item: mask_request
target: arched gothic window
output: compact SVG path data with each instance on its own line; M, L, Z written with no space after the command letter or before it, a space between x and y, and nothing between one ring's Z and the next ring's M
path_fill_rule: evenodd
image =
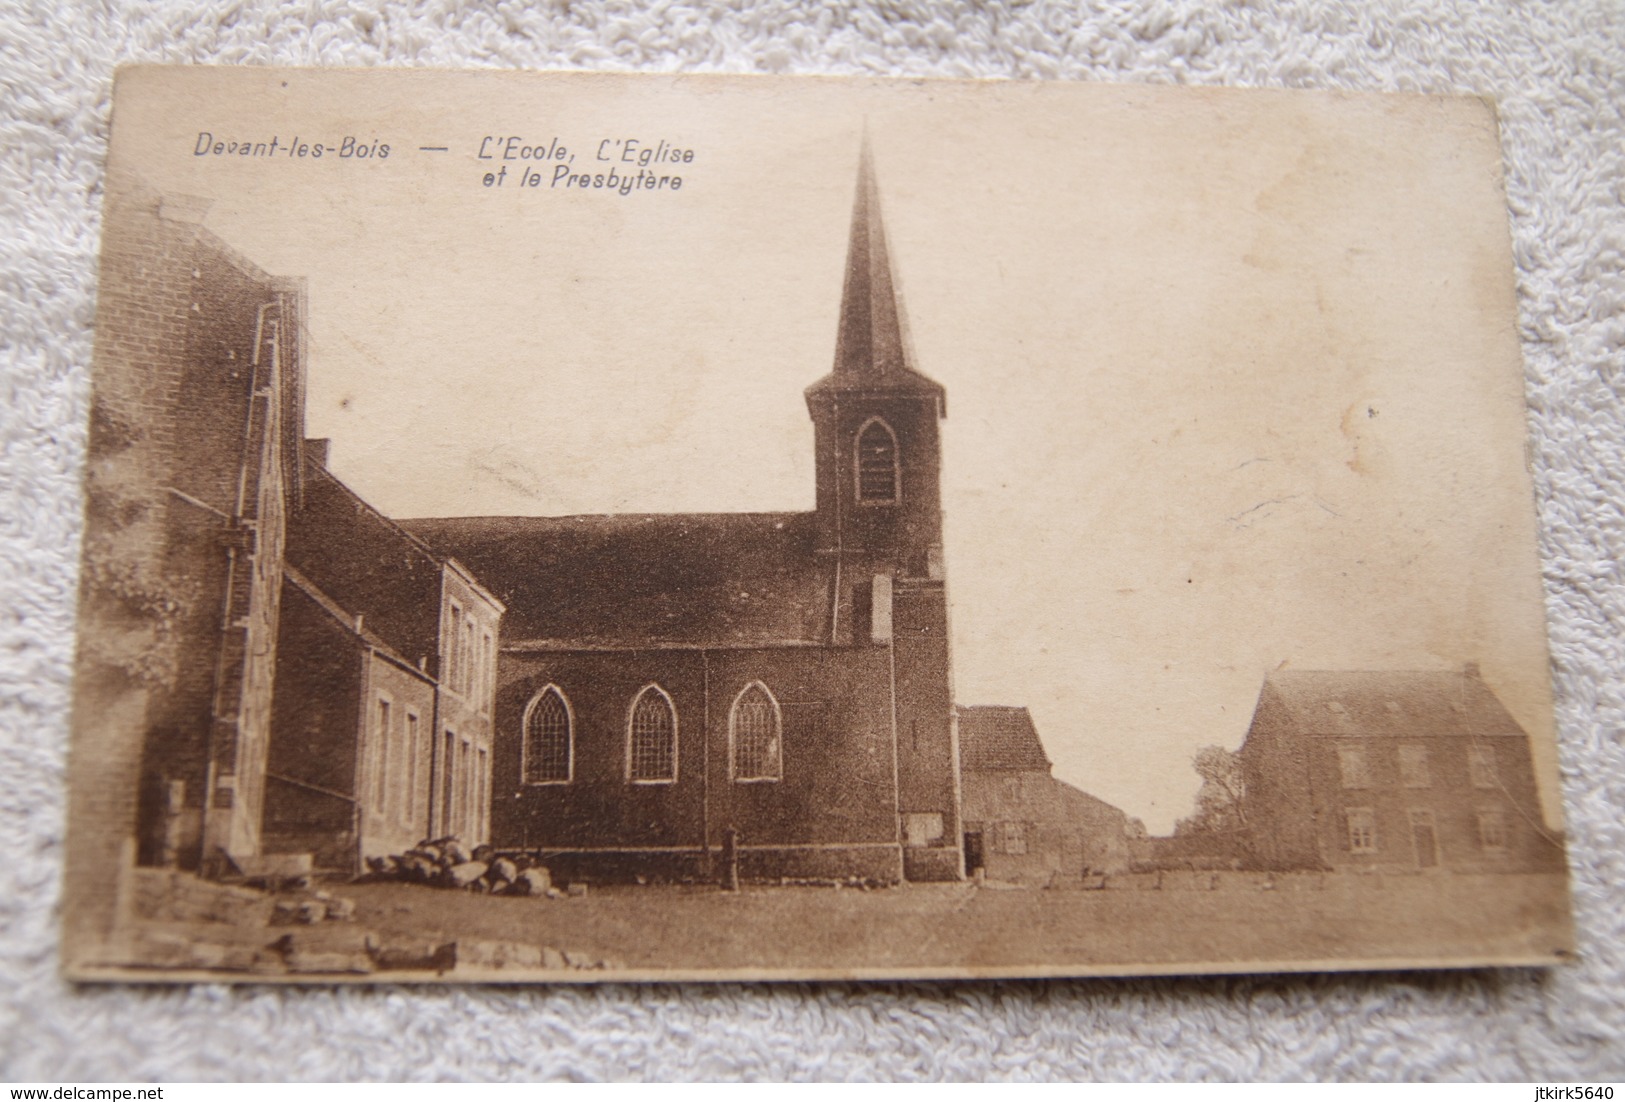
M638 783L668 783L676 780L676 748L677 718L675 708L668 694L657 685L651 684L640 691L633 703L628 720L628 779Z
M776 781L782 778L782 720L778 704L767 687L758 681L747 685L735 699L730 715L731 771L734 780L742 782Z
M898 500L900 476L897 440L891 428L880 418L870 418L858 432L856 447L856 467L857 497L860 504L893 504Z
M573 777L573 716L569 703L557 686L550 684L534 697L526 712L523 731L523 775L527 784L568 783Z

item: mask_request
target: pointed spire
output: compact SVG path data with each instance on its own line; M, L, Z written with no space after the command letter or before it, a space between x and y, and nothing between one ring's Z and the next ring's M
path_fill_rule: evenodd
M946 394L939 384L914 370L907 327L895 283L883 225L868 136L864 131L853 211L833 371L807 389L809 404L816 395L847 391L925 394L934 397L939 417L946 415Z
M857 377L878 382L911 368L892 273L873 168L868 131L864 131L853 211L834 368L836 376L849 379Z

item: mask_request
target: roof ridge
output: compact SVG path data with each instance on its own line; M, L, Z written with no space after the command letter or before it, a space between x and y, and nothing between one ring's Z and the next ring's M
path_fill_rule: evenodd
M323 465L316 463L308 463L311 469L334 484L338 489L393 531L409 542L409 544L437 565L444 565L444 561L439 553L410 531L404 528L398 520L390 517L369 502Z

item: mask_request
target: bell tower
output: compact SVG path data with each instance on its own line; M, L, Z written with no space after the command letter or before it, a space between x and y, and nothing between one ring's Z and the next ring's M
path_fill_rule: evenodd
M946 414L946 393L939 384L916 371L893 275L867 138L862 148L852 218L833 371L807 389L806 400L815 428L819 548L853 564L862 563L908 578L942 578L939 420Z
M805 391L815 430L818 551L833 562L830 645L845 647L889 647L899 838L906 879L953 880L963 876L957 743L953 717L947 604L942 557L939 424L946 414L945 388L916 370L886 240L870 150L866 138L859 161L833 370Z

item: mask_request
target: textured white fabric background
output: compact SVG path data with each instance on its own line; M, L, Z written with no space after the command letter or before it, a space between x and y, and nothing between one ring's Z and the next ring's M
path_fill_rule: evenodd
M0 1079L379 1078L1525 1079L1567 1081L1625 1078L1625 825L1625 581L1615 560L1625 544L1625 121L1625 7L1613 0L1532 5L1352 0L1204 5L1177 0L964 6L910 0L799 7L779 0L636 4L619 0L396 4L373 0L104 0L0 0L0 850ZM103 159L112 68L123 61L755 71L1105 80L1493 94L1500 102L1519 291L1582 961L1557 972L945 985L379 990L68 987L57 978L55 951L72 622Z

